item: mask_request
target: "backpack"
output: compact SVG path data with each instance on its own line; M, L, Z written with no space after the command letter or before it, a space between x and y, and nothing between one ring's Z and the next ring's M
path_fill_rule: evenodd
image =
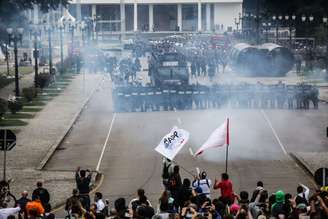
M209 189L210 187L207 177L206 179L206 183L208 187ZM198 183L198 187L200 187L200 180L198 180L197 183Z

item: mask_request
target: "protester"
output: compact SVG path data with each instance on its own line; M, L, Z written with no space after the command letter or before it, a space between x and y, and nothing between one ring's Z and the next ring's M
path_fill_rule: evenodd
M207 173L204 171L200 173L199 176L195 176L193 181L192 186L194 189L198 187L200 187L202 191L203 194L210 198L210 189L212 184L211 180L207 178Z
M82 206L88 211L90 207L90 198L89 194L90 190L90 186L92 174L88 169L86 170L81 170L79 166L76 171L75 176L77 187L81 200ZM88 173L88 175L85 174Z
M38 181L37 184L37 188L33 191L32 196L32 200L36 198L34 197L39 197L41 201L43 208L45 208L48 204L49 206L50 196L50 195L47 189L43 188L43 185L41 181Z
M73 189L72 196L66 200L65 209L65 210L69 215L74 214L82 215L83 212L81 208L82 205L80 199L79 194L77 189Z
M253 191L252 196L250 200L250 202L254 202L257 196L260 192L260 191L264 190L264 186L262 181L258 181L257 184L257 186L255 190Z
M152 206L150 202L145 195L145 191L142 189L138 189L137 192L137 197L131 200L128 206L130 210L131 208L132 210L133 205L139 205L144 204L151 207Z
M226 173L222 173L220 182L215 179L215 181L213 189L220 189L221 191L221 193L220 200L224 203L229 205L233 203L234 201L235 196L234 195L232 182L233 181L229 180L229 175Z
M26 205L26 209L28 216L32 216L37 217L43 216L45 212L45 210L43 206L39 196L34 196L32 199L32 201L27 203Z
M297 195L295 200L296 204L297 205L301 203L303 203L307 205L308 205L309 201L309 193L310 191L308 187L300 183L298 187L297 188Z
M22 218L21 215L22 214L23 214L23 218L26 219L27 219L27 217L26 204L31 201L28 197L28 193L27 191L23 191L21 194L21 198L17 200L17 204L21 207L21 210L19 216L20 219Z
M182 185L181 177L179 171L180 169L178 165L175 165L173 169L173 173L171 173L169 178L168 185L168 190L170 191L171 195L174 200L174 204L177 209L178 206L179 200L179 191Z
M96 213L103 213L103 211L105 208L106 207L105 204L102 199L103 196L102 193L98 192L96 192L94 198L95 203L97 208L96 211Z
M11 208L4 208L0 209L0 219L7 219L9 216L17 213L20 212L21 208L18 206L19 207Z

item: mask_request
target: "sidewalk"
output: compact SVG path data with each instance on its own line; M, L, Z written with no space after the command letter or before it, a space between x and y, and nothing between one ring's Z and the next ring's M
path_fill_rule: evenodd
M291 154L293 158L294 158L313 176L316 170L323 167L328 168L328 161L327 156L328 158L328 152L296 152L298 153L293 153Z
M71 195L71 191L75 186L74 172L49 171L41 171L37 170L41 161L46 162L45 157L50 157L58 145L74 123L87 101L101 81L103 75L95 74L85 75L85 85L83 82L83 74L75 76L71 83L62 93L47 104L33 119L29 120L29 124L21 129L17 136L17 144L15 148L7 153L7 178L15 179L11 186L11 190L15 196L19 198L22 191L27 190L30 195L35 187L36 181L40 180L44 181L44 187L49 190L51 197L51 203L52 207L58 206ZM1 167L0 173L2 178L3 171Z

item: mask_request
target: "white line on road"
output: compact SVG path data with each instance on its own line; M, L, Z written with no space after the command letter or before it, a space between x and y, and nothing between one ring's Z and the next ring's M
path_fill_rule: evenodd
M182 122L180 118L178 116L177 120L180 125Z
M113 115L113 117L111 121L108 133L104 144L102 150L101 155L100 155L96 169L96 171L99 171L100 167L103 157L105 151L108 143L111 131L115 120L116 114L115 112Z
M275 130L272 125L272 124L269 119L265 112L262 109L261 112L264 118L267 122L271 129L277 141L285 155L289 155L288 154L285 148L285 147L280 140L280 139L277 134Z

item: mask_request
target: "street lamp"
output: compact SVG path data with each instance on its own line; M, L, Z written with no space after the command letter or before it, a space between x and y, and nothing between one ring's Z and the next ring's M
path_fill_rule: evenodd
M63 22L58 22L58 28L60 32L60 60L61 64L60 62L61 67L60 68L60 74L63 74L64 69L63 64L63 58L64 60L63 55L64 57L63 52L63 32L64 26Z
M67 8L64 8L63 11L63 15L59 20L57 23L58 23L58 27L60 31L60 37L61 61L61 74L63 74L64 69L63 64L64 60L63 49L63 33L65 29L65 28L67 25L69 29L70 28L69 26L73 23L74 23L76 19L70 14ZM73 37L75 36L72 36L72 43L73 43ZM73 48L73 44L72 44L72 48Z
M87 29L87 23L83 20L82 22L81 20L80 27L81 31L82 45L86 44L85 43L85 32Z
M272 16L272 20L275 22L276 28L276 42L277 44L279 39L278 32L278 23L277 18L274 14L274 16Z
M51 35L52 29L51 25L45 25L45 29L48 33L48 44L49 50L48 48L49 54L49 72L51 76L53 72L52 71L53 66L52 65L52 44Z
M264 27L265 31L266 38L266 42L268 42L268 33L271 27L271 23L269 22L263 22L262 25Z
M313 20L314 22L314 18L311 14L309 17L307 17L304 15L302 15L301 19L303 23L306 23L304 24L309 25ZM306 36L308 36L309 35L308 30L310 28L306 28ZM308 19L308 23L307 21Z
M322 18L322 20L324 24L324 25L326 28L326 63L325 61L326 65L326 75L328 78L328 19L326 16Z
M237 30L236 28L237 35L238 37L239 29L240 19L239 21L239 18L237 22L237 18L234 18L234 20Z
M23 28L15 28L17 29L11 28L7 28L6 30L8 34L9 40L9 45L12 40L14 44L14 48L15 66L15 94L16 96L20 96L19 84L19 80L18 63L18 59L17 55L18 51L17 46L17 41L20 41L22 44L22 37L24 30Z
M36 89L38 86L38 60L39 56L38 43L38 37L41 35L40 30L36 25L35 28L34 26L32 30L34 37L34 46L33 55L35 62L35 66L34 85Z

